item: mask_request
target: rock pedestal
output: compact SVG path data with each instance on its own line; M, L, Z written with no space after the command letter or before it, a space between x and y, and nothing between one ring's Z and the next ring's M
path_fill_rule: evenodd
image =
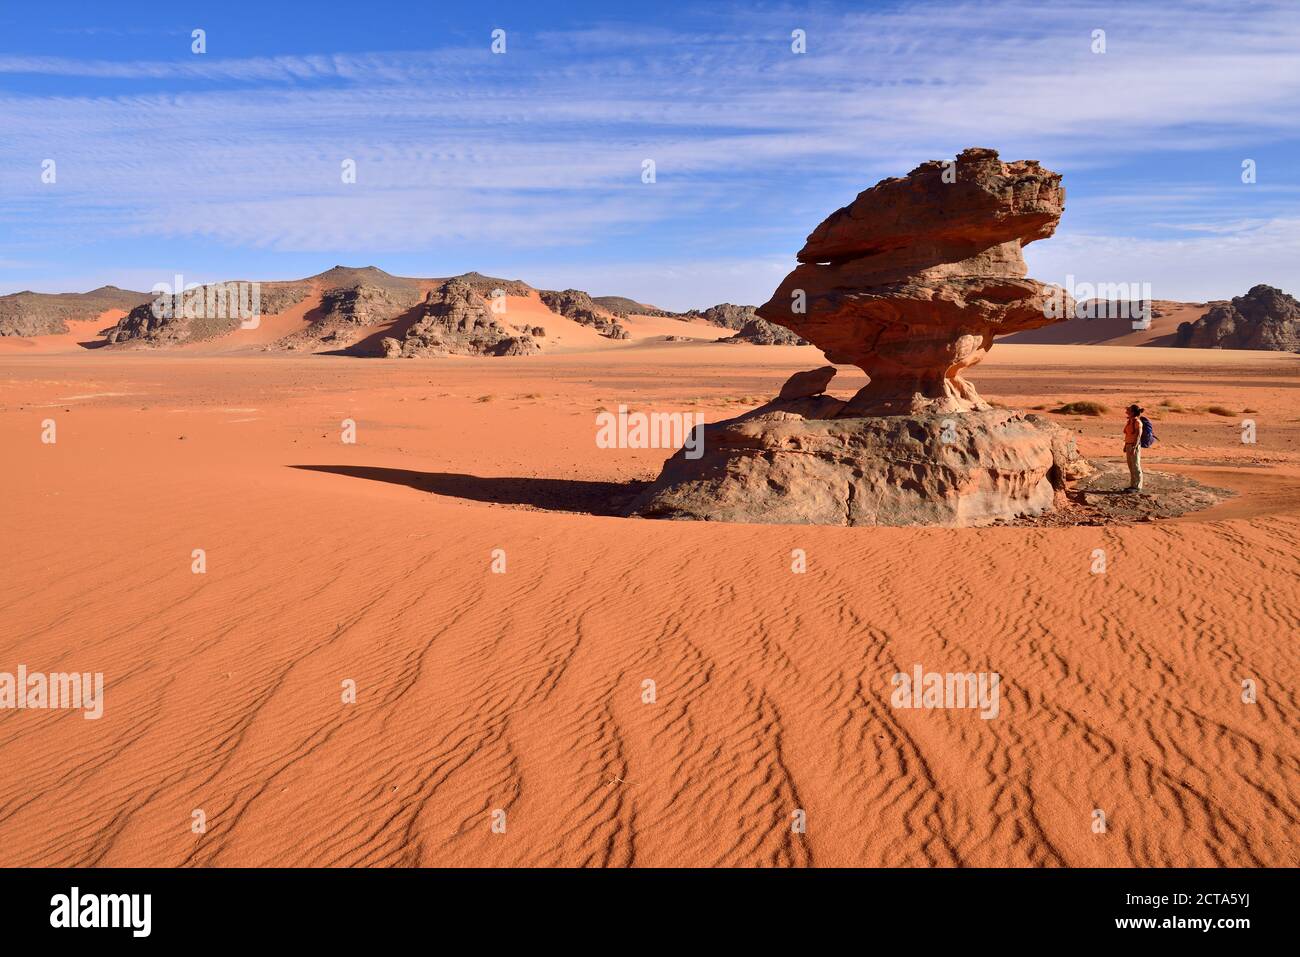
M856 364L870 376L868 385L847 401L825 394L835 367L797 373L771 403L736 419L703 427L703 457L691 460L681 450L668 461L659 477L631 506L631 513L646 517L752 522L843 525L978 525L1040 514L1052 508L1068 482L1092 470L1077 454L1072 434L1039 417L989 406L962 373L986 355L996 336L1057 322L1072 311L1062 291L1027 278L1021 246L1053 234L1064 205L1060 176L1030 161L1003 164L994 150L969 149L951 163L926 162L904 178L884 180L818 225L799 254L799 265L757 314L820 346L832 362ZM1066 309L1047 309L1049 298Z
M657 481L631 507L632 513L643 517L785 524L970 526L1040 514L1052 508L1067 482L1088 473L1089 467L1077 454L1071 434L1041 418L1011 410L995 409L960 414L928 413L912 416L854 417L807 417L840 411L844 403L826 396L775 401L747 416L703 427L703 457L689 460L682 450L669 459Z
M859 365L872 380L849 405L855 415L969 411L989 408L962 374L986 355L995 337L1060 321L1045 305L1060 290L1027 278L1022 246L1052 234L1062 214L1065 194L1058 175L1031 161L1001 163L995 150L971 148L952 161L924 163L903 178L886 179L862 193L851 204L835 212L814 230L797 257L802 264L790 273L757 315L786 327L821 348L832 362Z

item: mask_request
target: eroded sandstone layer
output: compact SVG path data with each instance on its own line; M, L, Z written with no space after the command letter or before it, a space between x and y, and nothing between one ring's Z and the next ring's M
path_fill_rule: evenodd
M1070 311L1046 309L1048 298L1062 292L1027 278L1022 245L1052 235L1064 207L1060 176L1031 161L1003 163L992 149L968 149L952 163L926 162L904 178L884 180L829 217L810 234L795 269L757 314L820 346L832 362L856 364L871 377L868 385L847 401L827 394L834 366L793 375L775 399L745 416L701 427L703 456L691 459L681 450L668 461L658 479L631 505L630 513L646 517L774 523L861 525L977 525L1041 514L1053 508L1069 483L1092 470L1078 455L1072 434L1037 416L989 406L962 373L986 355L996 335L1047 325Z
M833 214L813 231L797 258L801 262L757 314L790 329L822 349L832 362L859 365L872 379L850 405L855 414L961 411L989 408L962 373L985 356L996 336L1054 323L1044 304L1055 288L1027 278L1022 246L1053 234L1062 212L1065 194L1059 174L1042 168L1036 161L1001 162L995 150L972 148L948 162L927 161L903 178L885 179Z
M1091 467L1078 455L1072 434L1040 417L1006 409L864 417L842 415L850 403L823 393L834 373L834 367L794 375L776 399L750 413L728 421L703 426L702 457L691 460L682 449L669 459L657 481L631 505L632 513L643 517L788 524L965 526L1039 515L1053 508L1068 482L1086 475Z

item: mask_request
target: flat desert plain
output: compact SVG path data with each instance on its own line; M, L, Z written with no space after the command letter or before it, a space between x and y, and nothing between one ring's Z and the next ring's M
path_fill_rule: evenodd
M1084 455L1117 459L1122 406L1135 399L1153 411L1161 440L1146 464L1238 493L1200 514L1129 524L966 529L752 526L625 519L615 514L634 486L656 474L667 450L598 448L594 415L602 408L701 412L713 422L770 398L790 373L824 364L816 349L649 341L593 352L496 359L366 360L343 357L11 349L0 354L0 439L3 443L0 670L103 672L103 717L58 710L0 710L0 865L895 865L1126 866L1295 865L1300 827L1296 682L1300 595L1300 355L1118 347L1000 344L972 377L986 397L1021 409L1094 399L1112 408L1104 418L1052 416L1076 429ZM914 669L999 673L1000 713L893 708L891 676ZM845 367L831 390L846 397L865 380ZM1257 422L1257 444L1242 444L1241 418ZM43 420L55 419L57 441L42 443ZM791 571L794 549L806 554L806 573ZM355 444L341 441L346 419L356 422Z

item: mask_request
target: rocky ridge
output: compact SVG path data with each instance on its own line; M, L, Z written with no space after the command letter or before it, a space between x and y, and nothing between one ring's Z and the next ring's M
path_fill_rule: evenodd
M151 294L120 289L114 286L106 286L84 293L49 294L26 291L0 296L0 336L27 337L64 334L69 331L68 322L96 319L110 310L131 310L152 299Z
M1176 345L1182 347L1268 350L1273 351L1300 351L1300 302L1276 287L1260 284L1251 288L1245 295L1236 297L1230 301L1213 304L1207 313L1194 321L1181 323L1177 332Z

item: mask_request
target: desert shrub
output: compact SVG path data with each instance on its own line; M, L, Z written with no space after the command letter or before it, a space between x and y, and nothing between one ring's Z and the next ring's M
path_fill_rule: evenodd
M1101 403L1090 401L1075 401L1063 405L1051 411L1056 414L1069 415L1101 416L1108 411L1107 407Z

